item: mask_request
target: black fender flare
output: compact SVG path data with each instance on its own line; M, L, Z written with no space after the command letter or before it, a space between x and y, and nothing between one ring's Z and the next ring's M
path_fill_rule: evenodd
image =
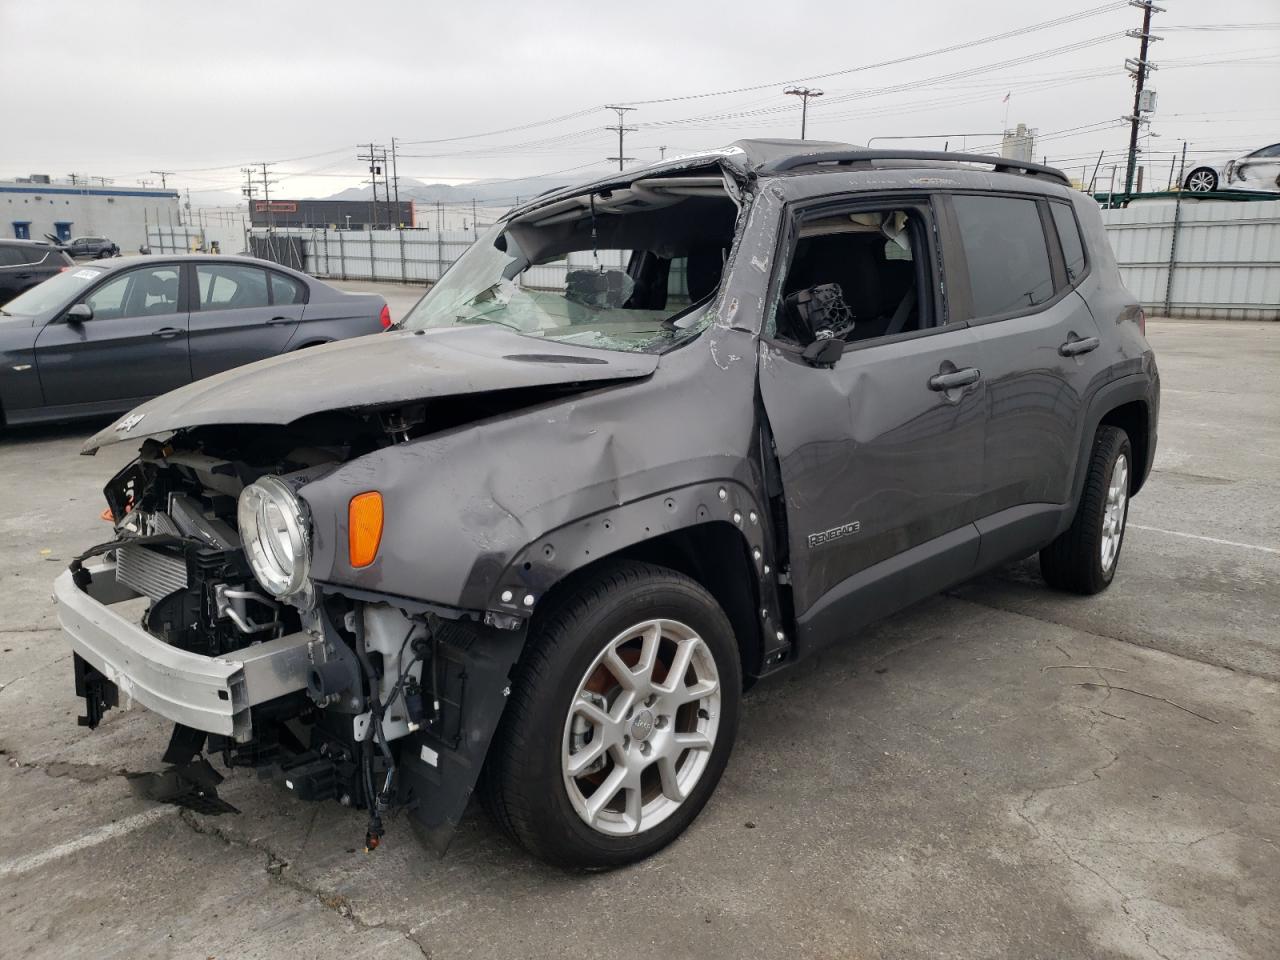
M669 489L590 514L550 530L516 552L490 592L485 613L525 618L535 611L539 601L570 575L590 565L665 536L707 524L730 524L739 532L750 557L760 643L760 664L748 666L748 672L758 676L781 663L791 645L780 599L777 561L768 516L751 490L738 480L720 479Z
M1093 440L1102 421L1111 411L1128 403L1140 401L1146 405L1148 416L1148 448L1144 463L1138 465L1138 486L1144 482L1150 471L1156 447L1156 422L1158 415L1158 379L1152 374L1136 372L1101 386L1090 398L1082 423L1083 427L1078 440L1078 454L1069 502L1058 527L1059 534L1071 525L1081 496L1088 469Z

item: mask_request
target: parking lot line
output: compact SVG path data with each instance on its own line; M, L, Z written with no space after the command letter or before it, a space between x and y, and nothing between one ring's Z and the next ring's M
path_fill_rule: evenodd
M1129 523L1130 528L1172 536L1202 541L1222 545L1272 554L1280 554L1280 549L1273 548L1252 544L1200 535Z
M0 878L23 875L52 862L140 829L177 812L178 808L173 806L158 806L103 826L79 837L39 852L0 863Z

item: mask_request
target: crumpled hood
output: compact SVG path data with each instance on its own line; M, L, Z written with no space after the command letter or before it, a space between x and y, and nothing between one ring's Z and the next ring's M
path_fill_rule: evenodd
M113 443L193 427L221 424L287 424L307 415L342 409L377 407L427 399L516 388L633 379L652 375L658 364L658 355L592 349L554 341L540 341L491 324L416 332L394 330L310 348L263 360L197 381L142 404L90 438L81 450L86 454Z

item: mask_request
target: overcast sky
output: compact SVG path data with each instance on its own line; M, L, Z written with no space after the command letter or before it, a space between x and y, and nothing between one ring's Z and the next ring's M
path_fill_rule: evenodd
M1096 0L1037 5L1011 0L927 0L915 3L818 2L705 4L693 2L386 3L277 0L182 2L0 0L0 177L41 173L106 176L128 186L162 168L199 203L220 202L238 191L245 162L274 161L279 196L328 195L368 177L355 158L357 142L402 143L399 174L432 182L518 177L590 166L617 152L605 103L634 103L625 152L642 160L691 151L750 136L799 136L799 101L781 93L788 82L806 82L826 92L810 105L808 137L864 143L871 137L951 133L950 147L990 147L1006 121L1039 128L1038 154L1078 175L1087 158L1124 149L1128 131L1115 120L1131 108L1131 85L1121 65L1139 46L1122 32L1140 26L1140 9ZM1275 0L1168 1L1153 30L1166 38L1152 47L1159 104L1148 149L1238 152L1280 140L1280 4ZM1105 7L1107 11L1006 39L892 65L875 65ZM1155 165L1161 181L1168 178L1168 153ZM910 140L910 146L943 146L941 141Z

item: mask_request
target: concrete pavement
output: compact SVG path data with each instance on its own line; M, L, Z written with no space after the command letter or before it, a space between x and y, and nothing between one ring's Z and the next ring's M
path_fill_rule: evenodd
M0 928L0 956L81 957L760 957L1275 958L1280 949L1280 492L1280 324L1152 322L1148 330L1162 366L1164 404L1156 472L1134 505L1117 581L1100 598L1072 598L1046 590L1033 562L1016 565L921 604L749 693L739 743L715 798L684 838L650 861L613 873L582 876L547 869L514 849L474 810L444 861L422 852L404 822L392 822L385 846L371 857L359 852L364 816L335 805L304 805L243 770L230 775L222 793L244 813L213 818L148 806L129 791L127 773L158 767L168 728L145 711L113 711L95 733L79 728L68 654L55 626L48 585L76 551L103 538L101 485L129 454L114 447L91 459L74 455L92 424L0 436L0 470L9 499L0 512Z

